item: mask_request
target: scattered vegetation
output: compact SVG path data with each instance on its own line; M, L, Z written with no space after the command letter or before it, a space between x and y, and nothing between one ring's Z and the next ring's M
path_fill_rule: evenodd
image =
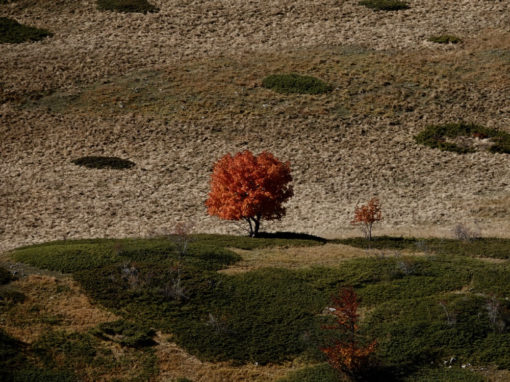
M146 0L97 0L97 6L99 10L106 11L115 11L125 13L152 13L160 11L158 8L151 4Z
M490 139L490 144L488 150L494 153L510 153L510 134L503 131L485 127L470 123L461 122L442 125L430 125L415 137L416 142L433 148L437 148L444 151L452 151L460 154L476 152L478 147L474 144L475 140Z
M278 380L277 382L339 382L339 375L330 365L326 364L322 364L317 366L309 367L305 368L292 373L285 377Z
M4 17L0 17L0 43L15 43L32 42L39 41L45 38L45 37L52 36L52 33L44 29L41 29L29 26L23 25L12 19Z
M459 38L453 35L440 35L436 36L431 36L428 40L435 43L444 44L457 44L462 42L463 41Z
M310 94L315 95L330 92L333 88L321 80L310 76L304 76L293 73L291 74L277 74L271 75L265 78L262 83L263 87L270 89L283 94L289 94L293 93L304 94Z
M76 159L72 160L72 163L89 168L100 169L127 169L131 168L135 166L134 162L116 157L90 156L86 156Z
M398 0L364 0L359 2L359 4L372 9L380 11L382 10L386 11L390 11L403 10L410 8L409 4L407 2Z

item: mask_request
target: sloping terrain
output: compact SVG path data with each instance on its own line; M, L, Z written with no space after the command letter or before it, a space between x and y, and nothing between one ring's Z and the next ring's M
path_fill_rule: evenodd
M413 137L426 126L463 120L510 132L510 4L505 1L463 1L413 0L409 11L375 12L352 1L166 1L154 1L160 12L147 14L124 14L97 11L94 1L21 0L0 5L0 15L50 31L55 35L38 43L0 44L0 250L51 239L91 237L147 236L171 231L176 220L191 220L201 232L240 232L236 225L208 217L204 206L212 164L225 153L248 149L257 152L267 150L292 164L296 195L289 203L287 216L280 223L264 224L262 229L300 231L336 237L353 232L349 224L355 205L377 195L383 203L384 222L379 232L449 234L453 225L461 222L478 227L487 236L508 236L510 204L510 155L483 152L461 155L416 145ZM313 75L334 86L333 92L321 95L281 95L260 86L268 74L292 72ZM134 168L122 171L89 169L73 165L70 160L89 155L117 156L137 163ZM446 46L428 41L430 36L444 33L455 34L464 43Z

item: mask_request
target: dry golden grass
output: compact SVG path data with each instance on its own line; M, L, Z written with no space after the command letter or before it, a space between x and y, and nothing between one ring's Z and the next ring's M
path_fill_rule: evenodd
M93 304L81 291L77 283L66 277L58 278L33 274L11 283L10 286L22 292L27 297L23 303L17 304L2 314L2 322L1 327L12 336L25 342L30 343L37 339L41 334L52 328L74 332L85 331L101 323L117 319L115 315L101 307Z
M264 224L263 229L307 232L336 238L354 233L349 224L355 204L377 195L383 202L384 221L375 231L418 236L437 234L449 236L453 224L478 222L485 236L508 236L510 156L481 153L462 156L415 145L413 136L427 124L457 121L461 118L490 127L510 130L510 76L508 68L510 45L510 4L506 2L458 2L416 1L410 10L383 15L358 5L358 1L247 2L243 1L155 2L162 12L148 15L128 15L97 11L93 0L78 3L68 1L22 0L0 8L0 13L24 23L52 29L56 36L38 44L0 45L0 140L2 184L0 188L0 252L24 244L62 238L144 236L171 226L175 220L195 220L197 231L233 233L233 225L206 216L205 206L211 166L223 153L249 149L255 152L267 150L291 162L296 194L289 204L287 217L281 222ZM281 96L259 86L266 75L281 72L297 72L318 77L335 86L333 93L319 96ZM83 155L110 155L132 159L138 166L128 171L93 171L72 166L70 160ZM446 32L458 35L465 42L452 46L440 46L426 41L430 35Z

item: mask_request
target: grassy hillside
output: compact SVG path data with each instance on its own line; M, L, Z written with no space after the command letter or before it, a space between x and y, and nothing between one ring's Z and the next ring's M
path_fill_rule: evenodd
M336 380L336 374L327 365L320 349L331 334L321 328L330 320L326 311L331 296L343 286L352 286L361 298L362 320L360 329L363 335L377 340L376 361L367 373L368 380L384 374L391 380L483 381L482 368L510 369L510 357L505 350L510 344L507 328L509 321L510 268L507 262L479 260L476 251L462 242L450 242L448 247L434 247L424 255L397 255L403 248L394 246L393 255L338 260L335 266L314 266L313 261L299 269L263 268L232 274L219 271L241 260L235 249L270 251L275 245L311 251L325 243L317 238L299 239L271 238L253 239L229 236L195 235L185 254L179 254L179 242L172 238L133 240L87 240L55 242L21 248L12 252L13 259L41 268L70 273L89 297L120 317L120 321L98 325L81 333L58 332L58 326L25 347L26 354L41 357L36 349L73 349L63 360L57 350L53 350L42 359L44 367L38 372L51 373L63 362L70 377L87 380L93 371L86 375L78 367L84 363L100 374L102 369L97 359L103 352L102 347L115 345L128 349L140 364L146 379L156 378L158 372L154 349L161 345L153 340L156 331L171 334L171 340L200 360L215 362L230 361L237 365L279 363L297 359L309 367L289 374L282 381ZM484 239L486 247L497 245L499 251L510 251L507 241ZM7 357L27 367L36 367L14 354ZM3 320L20 305L8 303ZM381 238L372 244L398 242L396 238ZM17 340L5 335L6 345Z

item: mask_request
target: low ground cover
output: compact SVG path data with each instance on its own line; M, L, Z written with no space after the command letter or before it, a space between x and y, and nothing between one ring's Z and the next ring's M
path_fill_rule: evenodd
M274 245L319 245L325 241L318 238L267 238L255 239L216 235L195 235L185 255L179 256L175 242L166 238L138 240L99 240L63 241L22 248L13 252L14 259L40 267L70 272L90 297L122 317L121 321L100 325L93 334L94 338L136 347L150 342L153 329L172 334L172 340L201 360L268 363L284 361L298 356L317 365L288 376L284 381L320 381L334 380L335 373L326 365L319 349L326 339L322 326L330 321L327 308L331 297L340 287L352 286L361 299L362 318L359 332L378 341L373 374L402 380L477 381L481 379L469 368L460 368L461 364L490 365L505 369L510 368L510 358L504 351L510 344L507 327L510 322L508 296L510 292L510 266L506 263L494 263L472 258L471 250L482 250L462 241L443 241L450 245L436 246L425 256L403 256L363 258L344 261L336 266L299 269L264 268L232 275L216 272L238 262L241 257L225 247L259 248ZM416 239L375 238L370 245L388 248L416 250ZM484 248L495 248L485 256L493 254L500 257L510 243L497 239L484 239ZM451 363L452 369L444 369L444 360ZM358 239L351 239L350 245L360 245Z
M442 125L430 125L415 137L416 142L433 148L437 148L444 151L450 151L462 154L475 152L484 149L494 153L510 153L510 134L504 131L485 127L470 123L461 122ZM488 140L489 142L485 145L480 145L480 140Z

